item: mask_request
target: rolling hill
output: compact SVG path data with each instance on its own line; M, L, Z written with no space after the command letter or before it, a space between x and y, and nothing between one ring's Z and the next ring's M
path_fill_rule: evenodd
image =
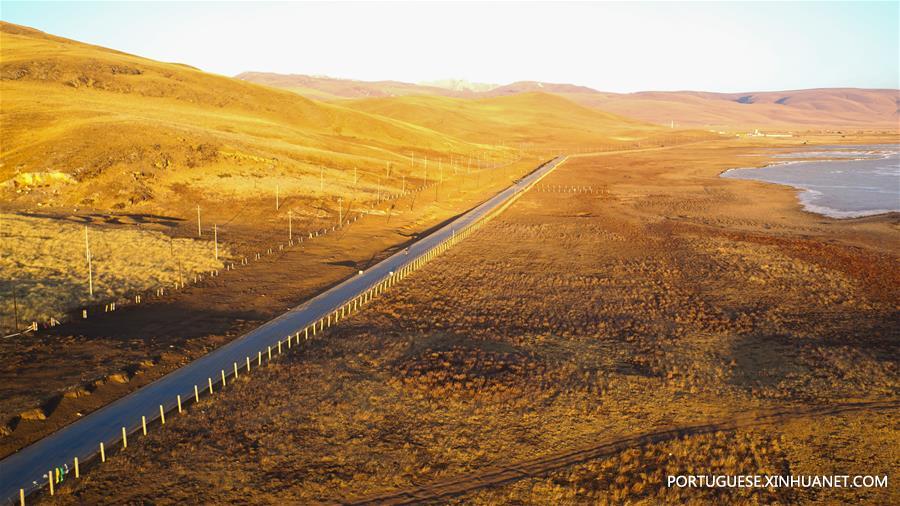
M508 150L467 142L412 124L306 98L290 92L206 73L185 65L163 63L54 36L25 27L2 22L0 29L0 139L0 189L5 201L49 205L78 205L103 209L177 205L186 196L222 187L230 176L262 177L267 175L288 174L310 179L310 186L317 186L322 166L330 172L325 175L335 179L356 168L382 171L387 161L402 164L411 150L427 153L474 153L506 157ZM252 197L255 189L232 184L228 191Z
M771 92L719 93L697 92L642 92L630 94L615 94L592 92L562 93L567 97L581 104L664 125L673 120L677 125L731 129L740 128L792 128L797 129L842 128L884 129L897 131L900 124L898 109L900 90L832 88Z
M658 126L581 106L561 96L545 93L521 93L513 95L474 99L418 95L404 97L364 99L345 102L347 107L408 122L415 122L432 130L463 139L471 140L496 138L498 143L551 145L556 144L570 145L645 138L659 131Z
M659 127L584 107L554 94L532 93L473 99L435 95L475 96L477 92L386 82L360 91L352 81L329 80L328 97L369 93L381 98L324 102L301 96L326 81L310 77L306 86L294 76L283 79L267 77L266 85L206 73L187 65L160 62L47 34L27 27L0 23L0 139L0 192L9 206L47 206L187 214L195 202L217 195L239 200L258 198L262 188L274 193L278 185L289 183L292 195L339 196L358 190L371 197L383 186L399 186L403 172L413 173L411 153L432 159L453 157L500 161L514 158L517 145L559 146L636 139L653 134ZM389 163L391 177L381 180ZM289 85L292 91L275 88Z
M243 72L234 78L246 81L289 90L312 99L321 100L331 100L412 95L467 96L475 96L474 92L463 90L454 90L448 87L415 84L396 81L363 81L316 76L293 74L283 74L260 72Z
M900 90L837 88L766 92L722 93L687 91L654 91L631 93L609 93L571 84L523 81L479 91L459 91L395 82L387 83L333 80L328 78L315 78L304 87L289 84L303 82L304 76L293 75L279 78L277 74L254 75L242 74L243 79L285 88L310 97L322 96L329 99L375 97L402 95L427 95L466 98L483 98L507 96L525 93L549 93L559 95L584 106L659 125L670 125L673 121L682 127L740 130L759 128L800 129L839 128L898 130L900 121ZM333 91L335 85L332 81L352 83L339 92Z

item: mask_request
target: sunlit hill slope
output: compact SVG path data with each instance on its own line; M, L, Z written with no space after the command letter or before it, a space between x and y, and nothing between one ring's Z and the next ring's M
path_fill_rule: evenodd
M191 204L215 194L233 199L257 198L262 190L274 194L278 185L297 196L306 194L332 198L358 191L364 201L384 187L399 187L405 171L414 181L424 171L410 167L412 159L476 159L485 164L513 160L523 146L550 148L633 141L659 134L660 127L579 105L560 96L543 93L525 93L477 99L416 95L322 102L289 91L207 73L186 65L160 62L51 35L4 22L0 26L0 120L0 192L8 204L183 213ZM385 83L386 89L455 92L426 86ZM380 178L388 165L391 178Z
M305 96L324 96L329 99L413 94L478 98L498 97L532 93L549 93L564 97L583 106L664 126L674 124L686 128L744 130L756 128L800 129L836 129L840 128L899 131L900 127L900 90L888 89L830 88L763 92L719 93L695 91L653 91L630 93L610 93L572 84L529 81L521 81L478 92L468 91L462 93L410 84L391 82L392 90L403 90L399 93L387 92L383 82L345 81L310 76L245 73L242 78L289 89ZM352 87L332 93L335 83L352 83Z
M467 99L433 96L409 96L384 99L361 99L344 103L349 108L420 124L436 131L468 140L483 139L522 143L577 145L618 140L640 139L659 131L658 126L581 106L557 95L542 93L525 93L508 96L476 99Z
M254 176L287 173L319 183L320 166L339 173L327 175L332 180L355 168L383 170L386 162L397 162L399 171L411 148L420 152L485 153L500 156L499 150L466 142L408 123L303 98L297 94L206 73L184 65L163 63L50 35L28 28L6 23L0 24L0 91L2 95L0 130L0 190L12 200L112 208L179 202L184 196L200 189L214 190L220 177L242 171ZM35 190L50 184L50 190Z
M458 91L441 87L400 82L396 81L363 81L316 76L293 74L282 74L262 72L243 72L234 78L246 81L289 90L304 96L318 100L335 100L351 98L385 97L411 95L470 96L474 93L463 90Z

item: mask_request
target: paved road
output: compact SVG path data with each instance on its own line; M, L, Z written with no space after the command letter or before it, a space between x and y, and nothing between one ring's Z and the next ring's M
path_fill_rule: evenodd
M195 384L204 393L211 377L217 392L223 370L230 376L234 364L243 365L248 357L257 357L260 351L266 360L268 347L274 347L288 336L313 324L397 271L429 253L443 241L453 236L458 231L495 211L501 210L520 194L536 183L563 161L564 157L557 157L442 228L410 246L407 253L401 252L386 259L359 275L351 278L235 340L65 427L0 461L0 497L4 502L17 503L21 488L28 492L47 486L45 475L52 467L66 465L72 470L74 456L82 463L98 456L101 440L109 449L120 445L123 426L130 434L141 429L141 416L146 416L148 423L160 418L159 405L167 412L177 409L177 395L186 401L194 398Z

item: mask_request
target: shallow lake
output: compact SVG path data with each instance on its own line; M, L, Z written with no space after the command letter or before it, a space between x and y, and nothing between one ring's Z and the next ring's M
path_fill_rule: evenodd
M800 190L798 197L805 210L837 218L847 218L881 214L893 211L900 212L900 145L894 144L872 145L817 146L809 150L773 155L777 158L792 159L786 162L774 164L761 168L741 168L731 169L723 173L722 177L737 179L754 180L789 185Z

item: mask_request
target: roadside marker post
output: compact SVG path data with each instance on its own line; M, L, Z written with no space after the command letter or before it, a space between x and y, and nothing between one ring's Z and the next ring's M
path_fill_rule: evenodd
M195 398L195 402L199 403L199 390L197 385L195 383L194 388Z
M121 430L122 430L122 437L123 449L127 449L127 432L125 427L123 426Z
M178 413L182 413L182 406L181 397L179 393L177 396L177 401Z
M145 437L147 435L146 416L143 416L142 414L142 432Z
M100 441L99 446L101 458L101 462L105 462L106 460L104 444L105 443L101 442Z
M165 423L165 414L164 410L163 405L159 405L160 416L161 424L164 425Z
M74 457L74 466L75 478L80 478L80 470L78 457Z

